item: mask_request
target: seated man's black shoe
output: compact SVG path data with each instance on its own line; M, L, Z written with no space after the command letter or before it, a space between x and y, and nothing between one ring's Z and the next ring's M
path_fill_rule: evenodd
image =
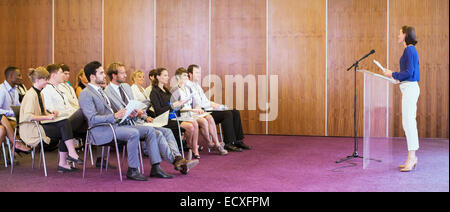
M169 179L174 177L173 176L164 172L160 166L159 164L154 164L156 165L152 165L150 176L150 177L161 178L165 178Z
M101 164L101 158L97 158L96 164L96 168L100 168ZM108 164L108 169L116 169L116 166L114 166L110 164ZM103 168L106 168L106 160L103 160Z
M147 177L146 177L139 172L137 168L128 168L127 174L126 175L127 179L139 181L146 181L148 180Z
M236 142L235 141L234 146L245 150L250 150L251 148L251 147L245 144L241 141L240 142Z
M238 147L234 146L230 144L226 144L224 147L227 151L232 152L242 152L242 149Z

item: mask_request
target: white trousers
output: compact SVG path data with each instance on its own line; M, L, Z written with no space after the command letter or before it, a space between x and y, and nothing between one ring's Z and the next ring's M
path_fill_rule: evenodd
M402 125L406 136L408 151L414 151L419 149L419 142L417 126L416 118L417 104L418 98L420 93L420 89L417 82L403 82L400 86L401 91L402 95Z

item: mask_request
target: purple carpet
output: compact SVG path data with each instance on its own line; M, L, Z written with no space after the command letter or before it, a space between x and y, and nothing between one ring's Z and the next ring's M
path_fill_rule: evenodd
M123 167L124 182L120 182L117 170L109 170L100 177L99 170L89 166L85 180L81 180L82 172L57 174L56 152L50 152L46 154L48 169L48 177L44 177L43 168L31 170L31 155L18 157L19 163L11 177L9 167L0 166L0 191L136 191L183 192L279 192L292 191L296 192L309 191L449 191L449 139L420 139L420 150L416 153L419 159L417 170L407 173L399 172L398 165L403 163L407 155L406 142L403 138L393 139L385 143L371 144L370 149L370 157L381 161L370 160L369 166L363 170L363 159L353 159L338 164L334 161L352 154L353 150L353 138L319 137L287 136L267 136L247 135L245 142L254 149L238 153L232 152L225 156L220 156L213 153L201 152L200 164L190 171L188 175L183 175L173 169L172 165L166 162L162 162L162 167L168 172L176 176L172 179L157 179L151 178L146 182L127 181L125 175L127 167ZM149 159L145 158L145 175L149 174L150 168ZM359 143L359 154L363 154L362 139ZM115 156L112 156L111 163L116 164ZM37 156L36 165L39 160Z

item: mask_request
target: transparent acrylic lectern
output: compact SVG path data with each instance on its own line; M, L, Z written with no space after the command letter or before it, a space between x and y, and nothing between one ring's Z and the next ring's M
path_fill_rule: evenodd
M363 169L366 169L370 167L375 167L377 163L372 162L374 161L388 163L392 163L392 139L389 138L388 132L389 122L389 113L392 109L392 104L389 100L391 95L391 89L390 88L392 84L397 84L399 81L365 70L356 70L364 74L364 115L363 152L364 157L363 160Z

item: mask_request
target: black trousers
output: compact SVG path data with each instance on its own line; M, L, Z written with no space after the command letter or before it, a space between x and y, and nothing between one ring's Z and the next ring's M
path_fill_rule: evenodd
M224 139L224 143L227 144L231 144L237 141L242 141L244 138L244 134L243 132L240 114L241 113L237 110L230 110L226 111L213 111L211 114L216 124L221 123L223 132Z
M73 133L75 137L85 137L88 127L88 123L84 115L83 114L81 109L79 109L68 118L70 119L68 119L72 127Z
M47 136L51 138L51 142L50 146L55 146L59 141L58 148L60 152L68 152L67 148L64 142L75 137L81 138L85 138L86 133L87 131L88 125L87 121L82 112L80 108L67 119L59 121L59 122L43 124L42 125Z
M44 129L46 136L51 138L52 142L59 142L58 148L60 152L68 152L68 150L64 142L70 139L73 139L73 132L72 127L68 119L63 119L65 120L58 121L58 122L42 124L42 126Z

